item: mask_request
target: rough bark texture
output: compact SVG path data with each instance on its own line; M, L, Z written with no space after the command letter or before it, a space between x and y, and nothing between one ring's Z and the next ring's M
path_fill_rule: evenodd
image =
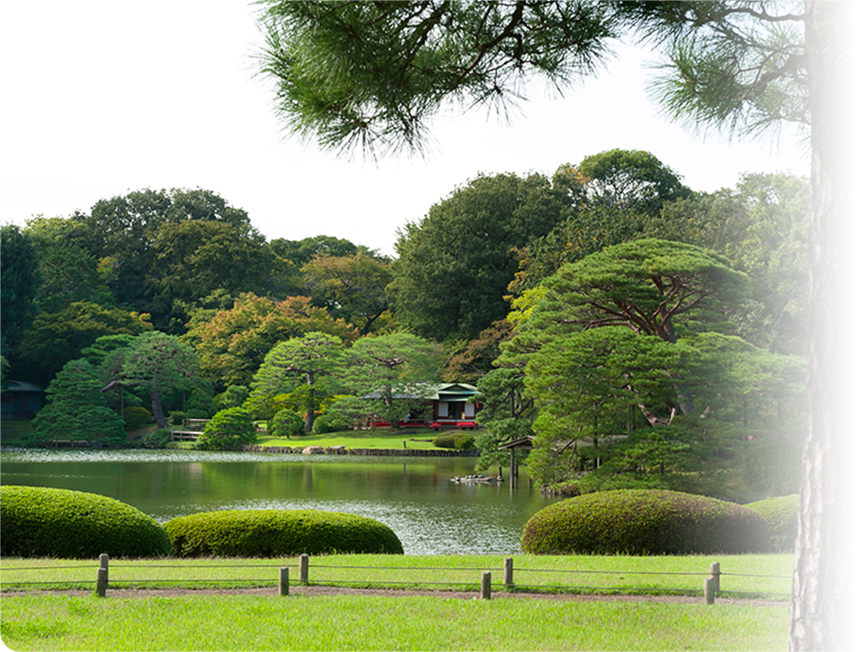
M853 591L852 555L856 553L858 482L851 477L851 464L859 438L857 345L858 335L854 318L860 294L857 233L859 217L851 194L859 190L854 178L855 134L859 108L852 101L858 80L849 47L853 23L848 15L852 2L806 2L806 50L808 54L812 123L812 198L810 232L808 421L805 440L790 628L791 650L853 650L860 641Z

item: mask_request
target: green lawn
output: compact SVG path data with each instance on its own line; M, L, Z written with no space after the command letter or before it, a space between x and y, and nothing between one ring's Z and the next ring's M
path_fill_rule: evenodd
M418 449L436 449L432 442L437 433L427 428L404 428L400 429L384 428L378 428L367 430L355 430L330 433L319 435L306 435L283 438L272 437L261 432L255 445L264 446L289 446L293 447L318 446L326 447L343 446L350 448L401 449L405 448Z
M433 596L206 596L110 598L41 595L3 598L1 629L3 643L15 650L502 650L780 650L788 648L788 608L747 605L663 604L648 602L570 602L524 599L466 600Z

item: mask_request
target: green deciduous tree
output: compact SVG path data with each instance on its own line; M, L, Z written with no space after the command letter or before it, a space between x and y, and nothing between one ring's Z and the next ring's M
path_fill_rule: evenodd
M0 259L0 269L2 269L2 292L0 296L3 325L0 337L0 351L5 357L17 345L36 310L35 298L40 279L37 257L31 236L15 225L5 224L0 229L0 248L2 252Z
M569 196L572 209L565 220L547 234L529 243L517 282L510 288L516 293L538 286L544 278L550 276L563 264L576 261L603 248L641 237L645 222L652 217L657 218L666 203L693 195L679 176L650 153L644 151L616 149L586 157L576 166L568 164L560 166L554 176L555 184L569 188Z
M348 240L329 236L320 235L299 240L289 240L281 238L275 239L270 242L270 246L276 255L292 264L297 270L317 256L331 256L338 257L353 256L362 251L368 252Z
M250 385L254 374L262 364L266 355L278 342L312 332L321 332L336 336L348 342L358 338L358 331L342 319L333 319L324 308L313 306L310 297L288 297L281 302L248 293L238 296L230 309L213 311L199 310L193 313L187 333L181 339L195 348L200 358L202 375L217 386Z
M27 221L27 230L32 236L36 249L42 281L40 285L37 300L40 310L54 312L61 310L74 302L85 301L113 307L114 302L108 283L110 276L104 273L99 260L84 247L76 236L74 223L67 219L37 217Z
M152 314L156 326L181 331L182 323L170 323L175 306L182 314L185 310L182 303L194 303L218 289L237 294L243 291L260 291L259 276L281 279L283 273L263 239L251 226L246 211L231 206L212 191L179 189L157 191L146 189L96 202L88 214L78 212L69 219L74 243L84 248L101 263L105 274L111 271L109 285L117 304ZM173 297L165 295L173 289L176 293L177 306Z
M682 184L680 177L676 173L647 151L614 149L584 158L573 171L582 185L583 203L587 205L610 207L647 214L657 213L665 202L691 195L692 191ZM566 164L560 171L571 170L572 166Z
M173 331L186 324L188 306L216 291L222 291L231 297L247 291L265 295L275 264L275 258L261 235L246 224L235 225L231 223L206 220L186 220L178 223L169 222L162 225L152 246L157 262L149 271L145 280L151 289L154 312L160 315L172 315Z
M401 234L396 247L400 257L393 265L394 280L391 288L396 317L401 325L423 336L439 340L474 339L495 321L505 318L509 306L503 297L518 268L518 256L514 250L547 233L565 217L569 204L565 188L552 185L543 175L533 174L523 178L510 173L476 178L433 207L421 222L409 225Z
M316 305L325 307L334 318L341 319L356 326L362 336L389 324L391 320L385 287L393 280L389 264L360 250L355 255L345 256L317 255L301 267L306 290Z
M148 316L116 308L109 308L88 302L76 302L55 313L38 313L30 328L25 333L19 349L21 359L42 377L50 377L56 369L79 356L82 349L91 345L101 336L119 334L137 335L153 329Z

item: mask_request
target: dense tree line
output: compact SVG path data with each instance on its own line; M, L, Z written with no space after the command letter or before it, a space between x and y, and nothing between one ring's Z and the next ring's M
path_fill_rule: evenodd
M4 375L47 383L49 402L35 423L34 438L41 441L57 439L70 413L81 437L121 443L123 417L142 410L163 428L173 413L206 418L223 409L242 409L281 432L317 432L379 421L394 422L419 409L425 386L441 380L478 383L482 402L479 469L508 462L498 446L523 437L535 438L527 463L531 476L543 486L568 492L627 486L691 489L729 497L729 476L742 482L737 498L792 491L799 481L803 333L807 314L802 285L806 268L807 180L780 174L746 174L734 188L699 194L684 185L682 177L646 151L610 150L559 166L550 178L538 173L481 175L462 184L397 234L395 261L335 236L266 241L251 224L248 215L209 191L142 191L96 203L90 214L31 219L25 228L3 226L3 285L12 327L3 333ZM87 415L110 414L101 429L83 437Z

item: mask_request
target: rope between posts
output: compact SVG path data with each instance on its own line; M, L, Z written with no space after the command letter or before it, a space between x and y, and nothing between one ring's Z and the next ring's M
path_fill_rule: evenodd
M344 569L357 570L382 570L386 571L407 570L430 571L469 571L473 572L478 571L492 571L497 569L488 567L480 568L469 568L421 567L379 567L357 566L324 565L320 564L312 564L310 568Z
M202 565L199 566L194 564L182 565L140 564L128 564L120 562L111 561L109 566L113 569L120 568L181 568L185 569L194 568L233 568L237 569L242 568L271 568L298 567L297 563L289 564L248 564ZM74 567L77 568L87 568L85 567ZM19 571L25 569L15 569Z
M592 574L619 575L652 575L675 576L702 576L704 572L672 572L650 571L627 571L605 570L577 570L555 569L529 569L520 567L516 569L520 573L524 572L545 573Z

